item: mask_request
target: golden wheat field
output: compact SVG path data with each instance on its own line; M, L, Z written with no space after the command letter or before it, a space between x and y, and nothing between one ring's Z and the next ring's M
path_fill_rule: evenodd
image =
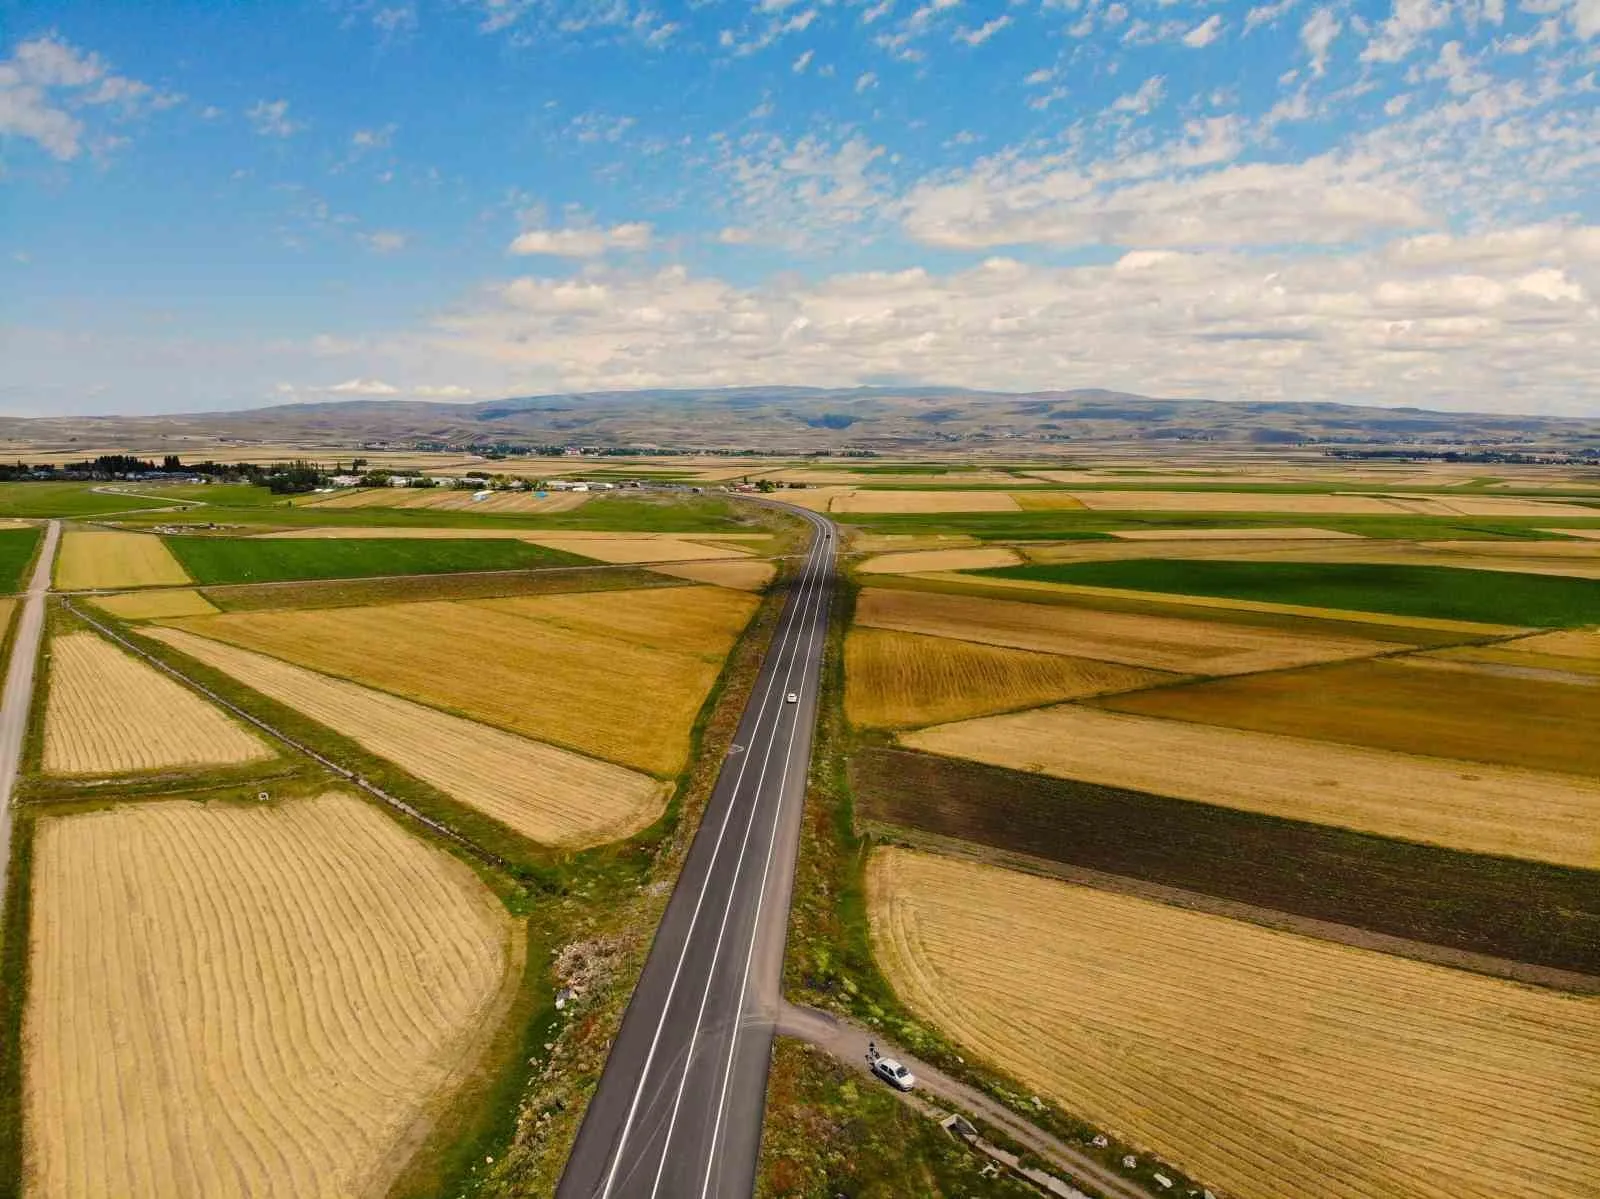
M1591 1194L1600 1164L1600 999L1560 994L997 868L896 849L879 849L868 864L871 942L892 984L908 1006L978 1054L1070 1111L1180 1165L1200 1180L1239 1199L1503 1199L1508 1196L1574 1199Z
M709 584L749 592L758 592L766 588L776 574L775 564L765 561L716 561L659 566L651 568L657 573L694 582Z
M1020 491L1011 493L1022 511L1045 511L1080 510L1086 507L1081 500L1069 493L1062 491L1039 490L1041 491Z
M920 750L1016 769L1484 853L1505 855L1600 869L1600 782L1575 776L1451 761L1445 759L1124 714L1073 704L946 724L899 735L901 743Z
M852 629L846 641L846 711L853 724L874 727L904 727L944 722L1079 697L1126 690L1173 679L1173 675L1087 659L990 646L981 643L869 628Z
M572 534L540 534L526 538L535 544L584 556L600 562L615 564L650 563L723 559L736 560L758 551L766 537L740 541L706 538L693 540L685 536L657 534L620 535Z
M1006 547L983 547L925 550L882 554L865 560L857 568L862 574L882 573L893 574L926 571L956 571L1018 565L1022 560L1018 553Z
M865 514L926 514L980 512L1014 512L1019 510L1018 502L1008 493L1001 491L956 491L855 490L836 496L831 502L831 510L838 513Z
M1217 675L1272 669L1383 652L1401 647L1393 643L1350 638L1307 636L1270 629L1163 616L1152 616L934 592L866 588L859 595L855 618L856 624L1088 658L1181 673Z
M1543 532L1557 534L1562 536L1587 540L1600 540L1600 528L1561 528L1540 530Z
M178 627L590 755L666 777L675 776L687 757L691 724L721 668L721 662L756 605L755 598L708 585L606 592L603 597L531 597L566 601L563 625L524 610L467 602L430 602L321 610L236 613L174 622ZM637 643L665 622L679 631L660 649ZM698 642L685 630L711 630ZM632 640L605 632L609 622Z
M97 596L92 601L95 605L110 614L124 620L139 620L214 614L218 610L197 590L185 588L171 588L130 594Z
M273 757L266 744L196 693L93 633L77 632L51 638L42 763L44 771L51 774L96 775L242 763Z
M536 842L563 847L584 847L629 836L657 819L666 800L666 785L644 774L429 708L420 704L177 629L155 629L152 635L174 648L330 728L464 804L481 811Z
M578 634L611 639L652 649L692 653L709 662L721 663L738 631L746 624L758 603L746 594L723 588L693 587L662 587L602 594L625 596L625 602L613 605L597 601L595 594L563 593L461 602L491 612L527 618Z
M348 540L374 539L435 540L528 540L536 531L526 529L374 527L321 526L285 530L256 534L256 540L298 540L321 539Z
M310 506L342 509L376 507L448 511L471 510L476 512L536 514L568 511L580 506L592 498L588 492L551 492L541 499L534 491L499 492L475 502L471 491L440 488L379 488L341 493Z
M55 571L55 586L62 590L145 587L187 583L192 581L158 536L146 534L93 530L70 530L63 536Z
M1574 676L1583 679L1600 678L1600 652L1587 657L1509 648L1514 642L1494 645L1460 647L1435 651L1419 656L1418 661L1424 660L1461 662L1496 668L1511 675L1524 674L1528 677L1555 676L1555 681L1575 682ZM1567 676L1564 681L1558 676Z
M1201 683L1106 700L1106 706L1122 711L1419 754L1600 777L1599 697L1591 687L1505 673L1442 671L1440 663L1421 657L1401 657Z
M1545 633L1500 643L1499 648L1512 651L1594 660L1600 660L1600 630L1567 630Z
M1237 513L1396 514L1406 510L1388 500L1376 496L1293 493L1259 493L1135 490L1102 490L1073 492L1087 509L1098 511L1149 511Z
M487 1027L499 1019L521 949L512 919L468 867L413 838L370 806L344 795L269 806L210 806L172 800L41 820L36 833L24 1079L28 1193L89 1199L163 1199L175 1195L322 1197L380 1194L415 1148L428 1113L472 1066Z
M1149 529L1110 531L1110 536L1121 540L1140 541L1198 541L1235 540L1244 541L1267 540L1299 541L1306 540L1361 540L1357 534L1311 527L1271 527L1267 528L1218 528L1153 530Z

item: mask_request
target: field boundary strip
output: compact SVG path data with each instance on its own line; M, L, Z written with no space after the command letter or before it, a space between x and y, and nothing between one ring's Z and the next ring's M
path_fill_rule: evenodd
M296 751L312 759L352 785L360 788L391 807L473 853L482 860L510 873L516 873L513 865L442 822L428 816L409 804L247 711L133 643L76 607L70 600L64 598L63 603L70 612L105 636L160 670L200 693L218 705Z

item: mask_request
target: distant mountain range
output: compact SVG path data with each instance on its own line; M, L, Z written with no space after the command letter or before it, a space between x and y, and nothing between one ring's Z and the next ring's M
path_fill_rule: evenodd
M1311 442L1342 445L1391 444L1567 450L1600 446L1600 419L1478 414L1319 403L1161 399L1103 390L1007 393L931 387L830 389L792 387L741 388L578 393L512 398L467 404L383 400L295 404L244 411L153 417L0 419L0 437L37 444L121 446L147 453L216 440L291 443L323 447L515 444L740 449L798 452L853 449L893 452L957 448L1023 451L1052 443L1205 441L1265 445Z

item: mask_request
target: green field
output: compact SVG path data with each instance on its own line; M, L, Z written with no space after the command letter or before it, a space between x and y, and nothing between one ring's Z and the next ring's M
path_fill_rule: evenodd
M30 518L87 516L111 514L160 506L161 502L142 496L106 493L93 491L94 484L84 483L23 482L19 483L0 483L0 517L19 517Z
M19 591L24 584L23 574L33 558L42 533L40 528L0 529L0 593Z
M1230 513L1123 513L1082 510L948 514L831 514L835 521L879 534L963 534L987 541L1101 539L1114 531L1135 530L1246 529L1315 527L1379 539L1432 540L1550 540L1555 536L1539 531L1546 526L1600 528L1599 508L1594 519L1539 517L1519 518L1429 517L1405 515L1384 516Z
M181 536L163 539L194 580L203 585L527 569L585 564L590 560L571 554L511 540L324 539L286 540Z
M1362 563L1326 563L1135 559L1126 561L1005 567L971 573L1047 582L1248 600L1414 616L1540 627L1563 627L1600 621L1600 580L1433 566L1409 566Z

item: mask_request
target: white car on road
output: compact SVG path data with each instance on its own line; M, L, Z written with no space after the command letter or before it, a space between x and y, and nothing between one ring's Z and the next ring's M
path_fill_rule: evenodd
M914 1088L916 1080L913 1074L904 1066L893 1058L879 1056L871 1062L871 1069L873 1073L901 1091L908 1092Z
M799 697L797 693L792 692L787 694L786 699L786 703L797 703Z

